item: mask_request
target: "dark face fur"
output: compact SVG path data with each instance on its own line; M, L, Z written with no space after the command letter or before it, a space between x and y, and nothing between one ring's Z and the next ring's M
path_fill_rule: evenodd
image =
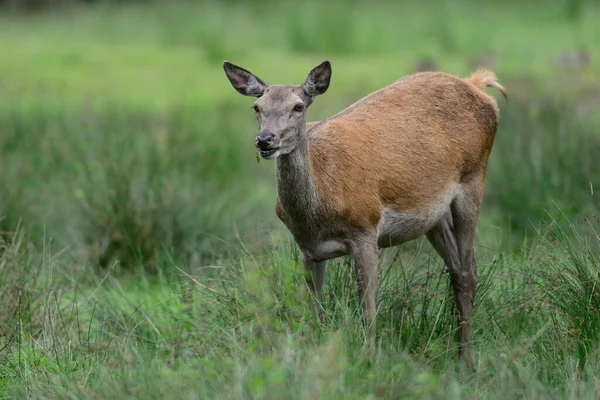
M306 110L313 101L314 97L325 92L328 88L331 76L331 66L329 62L325 61L311 71L303 85L269 85L245 69L236 66L226 61L223 65L226 74L234 88L241 94L258 98L253 105L259 125L259 132L255 140L255 144L261 156L266 159L274 159L281 155L287 154L295 149L305 131L306 121Z

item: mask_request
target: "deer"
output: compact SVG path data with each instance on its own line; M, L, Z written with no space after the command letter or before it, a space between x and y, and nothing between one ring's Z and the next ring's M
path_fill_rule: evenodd
M224 71L232 86L242 95L256 98L253 107L258 123L255 145L261 158L276 161L276 214L291 233L302 255L307 287L318 305L324 283L327 260L348 255L352 256L363 320L374 332L375 326L379 249L390 247L425 236L442 259L449 273L458 319L458 356L468 371L472 371L474 362L471 323L475 300L477 268L474 251L476 226L482 202L488 163L499 120L499 110L495 98L483 91L488 87L497 88L507 99L507 92L491 70L478 70L465 79L441 72L421 72L406 76L368 95L328 119L307 123L307 111L317 96L325 93L329 87L332 75L331 63L326 60L311 70L303 84L268 84L246 69L224 60Z

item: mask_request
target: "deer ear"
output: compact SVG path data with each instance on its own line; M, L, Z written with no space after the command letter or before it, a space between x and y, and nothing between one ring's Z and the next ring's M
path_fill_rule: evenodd
M303 90L308 96L313 97L322 94L326 92L329 86L332 73L331 64L329 61L325 61L319 65L311 70L303 86Z
M240 94L247 96L258 97L262 96L268 85L263 81L250 72L227 61L223 61L223 67L224 71L232 85Z

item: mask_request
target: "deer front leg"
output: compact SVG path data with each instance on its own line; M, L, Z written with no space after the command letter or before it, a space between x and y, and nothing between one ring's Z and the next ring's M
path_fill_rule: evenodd
M367 331L369 344L373 346L375 342L376 314L376 295L378 284L378 250L376 236L365 240L360 240L352 247L352 254L354 261L355 274L358 287L359 296L363 311L363 316Z
M305 278L307 286L311 293L311 303L314 311L317 317L319 316L321 295L325 277L326 265L326 261L318 262L310 261L305 258L304 261Z

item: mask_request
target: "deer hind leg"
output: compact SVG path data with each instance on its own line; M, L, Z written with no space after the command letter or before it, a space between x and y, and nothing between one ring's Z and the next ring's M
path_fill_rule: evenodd
M454 228L451 213L450 209L432 229L425 234L427 238L436 251L444 261L448 271L459 270L460 268L460 261L458 249L454 232Z
M480 207L483 190L483 179L473 179L468 183L463 185L462 190L451 204L450 210L426 235L434 248L444 260L450 274L458 314L459 332L459 355L464 359L466 369L469 373L473 369L474 359L472 348L472 330L471 326L476 288L476 276L477 268L474 256L474 248L475 230Z
M461 262L453 224L452 216L450 209L442 218L426 235L433 247L443 260L450 274L458 314L459 332L459 356L464 355L464 351L463 338L469 338L470 331L466 332L470 323L470 316L472 313L472 302L469 302L464 287L469 287L469 283L461 278ZM467 368L471 368L470 363L470 359L467 362Z
M482 199L484 182L484 175L472 177L461 185L462 189L451 204L453 228L460 263L451 262L450 274L458 313L459 331L459 354L464 358L466 371L471 373L474 363L474 356L472 346L472 332L471 323L473 312L476 289L476 282L477 268L474 255L474 250L476 226Z

